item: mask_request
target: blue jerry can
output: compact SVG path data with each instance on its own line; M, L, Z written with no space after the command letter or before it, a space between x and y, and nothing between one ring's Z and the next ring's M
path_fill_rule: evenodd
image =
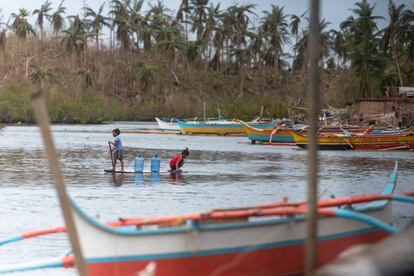
M160 170L160 157L159 159L158 155L154 155L151 160L151 172L159 172Z
M134 171L136 172L143 173L144 169L144 158L139 154L138 154L135 159L134 162Z

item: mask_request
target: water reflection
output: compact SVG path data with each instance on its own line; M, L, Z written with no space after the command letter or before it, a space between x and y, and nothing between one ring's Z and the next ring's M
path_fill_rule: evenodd
M113 187L118 187L122 186L124 182L125 174L121 173L120 174L114 173L112 173L112 181L111 185L115 186Z
M134 176L134 180L136 185L138 186L143 184L144 182L144 177L143 173L135 173Z
M160 173L158 172L152 172L151 175L151 183L155 184L160 182Z
M182 174L180 173L170 173L169 177L170 183L176 185L182 185L186 182L184 182L184 178Z

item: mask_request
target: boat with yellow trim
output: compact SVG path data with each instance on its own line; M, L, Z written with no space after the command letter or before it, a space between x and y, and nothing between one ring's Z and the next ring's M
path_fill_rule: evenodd
M294 139L291 134L289 129L286 127L280 126L276 128L272 129L265 129L254 127L245 122L241 121L239 122L243 125L243 129L249 139L253 144L257 142L277 143L284 144L293 144L295 143Z
M195 122L186 122L180 121L178 123L183 134L217 134L221 135L234 134L243 134L244 132L243 126L240 121L236 120L228 120L226 121L217 121ZM246 123L250 126L257 128L271 130L275 127L275 119L269 122L265 122L257 120L253 120L253 121Z
M413 129L401 130L379 132L371 133L369 129L365 132L359 133L323 133L318 136L318 148L322 150L395 150L414 149L414 134ZM308 142L308 136L292 131L290 132L293 137L297 146L303 148L307 148Z

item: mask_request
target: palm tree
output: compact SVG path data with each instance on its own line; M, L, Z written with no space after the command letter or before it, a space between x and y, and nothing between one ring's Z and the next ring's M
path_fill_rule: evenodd
M96 46L99 51L99 35L101 31L104 26L108 27L110 26L109 21L108 23L109 18L102 15L105 3L103 3L99 8L97 12L94 11L94 10L89 7L85 7L85 13L86 23L88 27L88 29L91 29L92 33L95 36ZM90 18L92 19L87 19Z
M86 48L86 32L85 30L79 22L80 20L78 16L74 16L68 29L64 30L63 33L64 35L61 41L61 44L63 44L66 50L69 54L76 53L79 58L80 53Z
M292 35L295 37L295 45L298 43L300 27L301 22L303 17L306 15L307 11L300 16L298 16L294 14L291 15L290 20L289 26L291 34ZM296 58L296 52L294 49L293 56L293 60L297 59Z
M400 63L399 59L401 54L403 54L403 48L405 47L406 35L408 31L408 26L405 21L403 17L405 10L405 5L403 4L397 7L394 2L390 0L388 8L389 24L382 31L384 34L382 40L382 49L384 54L388 54L390 58L393 62L397 72L400 86L403 86L403 80L402 76Z
M220 9L220 3L218 3L215 7L212 3L208 9L208 12L205 24L205 28L204 32L202 36L203 40L207 42L208 51L207 56L209 60L211 58L212 48L212 38L214 34L214 33L217 29L216 26L217 26L222 15L222 11Z
M7 36L6 35L6 29L1 26L5 25L5 23L1 21L2 20L2 16L0 16L0 26L2 28L0 32L0 49L4 51L6 43Z
M301 37L298 41L293 48L296 54L295 58L293 62L293 68L296 69L302 68L300 69L305 70L308 68L308 53L307 48L308 50L309 34L310 31L308 23L308 27L302 31ZM329 45L330 39L329 32L324 30L331 24L324 19L319 23L320 35L321 61L322 63L324 57L328 56L329 52ZM309 24L309 19L306 17L306 19Z
M175 21L178 23L184 23L185 27L185 39L188 43L188 15L191 14L190 3L189 5L189 0L182 0L180 5L178 9L176 14Z
M373 15L373 12L375 5L370 5L367 0L363 0L355 4L356 8L352 9L353 13L358 17L351 16L340 24L341 28L346 30L349 34L348 43L350 43L351 55L351 66L360 78L360 90L363 97L373 97L373 80L378 77L382 69L382 60L379 54L378 49L379 41L376 35L378 31L376 20L384 18L382 17Z
M337 31L333 29L331 29L329 33L330 35L330 46L332 50L337 57L337 64L338 66L342 66L346 63L348 56L348 50L345 38L346 35L341 31Z
M206 18L207 20L208 6L209 0L191 0L190 7L189 7L192 12L191 18L192 20L192 32L195 32L197 40L201 41L203 33L204 33Z
M50 16L54 34L55 34L56 39L61 30L63 29L64 25L64 21L65 21L63 16L65 13L66 9L63 5L64 0L62 0L55 12L53 12Z
M0 32L0 48L3 52L4 51L6 44L6 40L7 38L6 33L6 29L2 29Z
M149 20L152 27L160 27L164 25L166 25L171 21L172 17L168 14L171 11L159 0L158 0L156 4L155 5L149 4L150 8L147 15Z
M255 14L252 10L256 5L251 4L249 5L237 5L229 7L228 9L232 23L232 27L235 33L234 35L235 37L236 47L233 52L235 53L237 58L238 69L240 81L239 92L239 96L243 98L244 84L244 79L245 71L244 73L245 57L245 52L243 46L246 47L246 36L250 34L248 30L250 22L248 14Z
M405 43L405 49L403 49L406 59L406 77L410 82L414 82L414 11L407 9L403 12L403 14L402 19L403 23L407 30L406 34Z
M168 26L166 25L158 27L155 32L157 37L156 45L159 49L170 57L172 61L172 66L173 72L177 65L177 57L178 59L177 51L185 51L186 47L186 43L182 40L181 31L178 24Z
M142 27L146 22L145 23L145 18L141 13L142 8L144 3L144 0L133 0L133 1L128 7L129 16L130 16L133 27L133 34L136 34L136 41L134 42L135 46L138 51L140 50L140 43L143 39L143 32L141 31Z
M51 68L42 67L42 66L35 64L31 64L30 67L30 79L32 83L37 84L44 88L45 84L49 83L51 81L55 80L57 77L56 71Z
M51 2L48 1L50 0L46 0L41 6L40 9L37 9L33 11L33 15L37 15L36 21L35 25L39 27L41 36L41 40L43 43L44 33L44 21L45 19L49 20L50 16L49 13L51 10Z
M19 10L19 14L13 13L12 13L11 17L13 18L13 22L10 26L11 30L20 38L25 39L31 34L36 35L36 34L32 26L28 21L27 18L29 14L28 10L22 8Z
M156 76L156 71L157 71L156 67L150 66L141 61L136 64L134 70L139 76L139 81L142 88L146 93L153 84Z
M280 59L283 55L283 45L289 41L288 34L288 24L286 19L287 15L284 14L283 9L277 6L273 5L271 11L264 11L265 16L262 18L260 27L259 28L259 33L261 33L262 37L266 42L265 47L266 47L265 54L265 61L267 65L273 67L277 70L280 69Z
M110 14L113 15L113 26L116 27L116 39L121 42L122 48L126 51L131 48L131 38L130 36L133 31L134 26L132 21L128 10L130 1L126 0L122 2L119 0L112 0L112 9L110 10Z

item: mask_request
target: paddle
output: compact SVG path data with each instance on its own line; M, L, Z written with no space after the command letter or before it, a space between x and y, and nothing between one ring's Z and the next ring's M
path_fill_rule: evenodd
M113 151L111 145L110 141L109 143L108 141L109 151L111 158L112 170L114 169L115 165L113 156L112 151Z

